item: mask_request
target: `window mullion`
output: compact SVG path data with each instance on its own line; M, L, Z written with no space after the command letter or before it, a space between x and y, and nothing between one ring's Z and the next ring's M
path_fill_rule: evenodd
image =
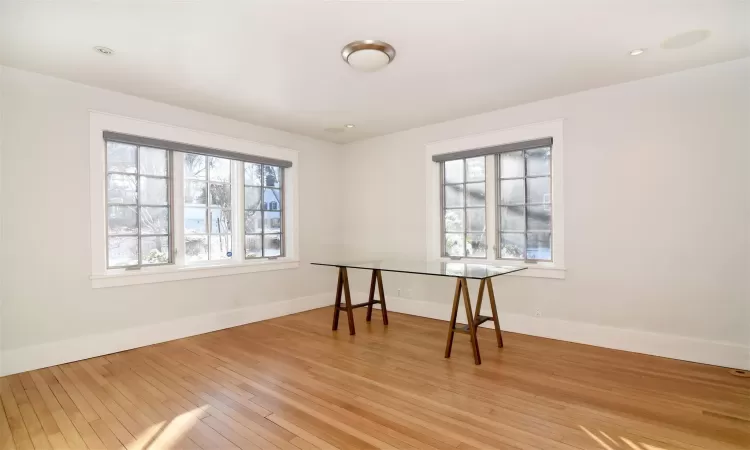
M522 153L523 157L523 171L524 179L523 177L524 193L524 210L524 221L523 219L524 227L523 239L524 241L524 250L523 259L528 261L528 257L527 250L528 244L527 233L528 229L527 222L528 216L527 207L528 199L527 172L527 168L526 153L525 149Z
M230 186L230 190L233 194L231 196L232 244L232 260L238 263L244 261L245 254L244 245L244 237L245 233L244 224L244 189L243 162L231 160Z
M184 266L186 262L185 257L185 242L184 219L185 197L184 193L185 189L184 168L185 154L181 152L172 152L172 158L173 167L172 176L172 188L173 196L171 208L173 216L172 233L172 241L173 261L176 266Z
M498 221L497 214L498 208L497 204L496 191L497 180L495 166L495 155L487 155L485 159L485 235L487 250L486 256L487 260L491 262L497 259L497 240L498 229L497 225ZM491 207L494 211L489 211Z
M141 210L140 206L141 202L140 167L140 146L137 146L135 151L136 197L136 224L138 232L137 244L138 266L142 265L142 240L141 219L140 221Z

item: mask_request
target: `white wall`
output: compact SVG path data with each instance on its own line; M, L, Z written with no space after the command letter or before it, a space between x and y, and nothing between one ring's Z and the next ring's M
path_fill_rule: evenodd
M750 367L750 291L748 287L750 243L750 59L746 59L584 92L415 129L347 145L345 149L346 196L344 205L347 253L352 256L392 256L425 258L425 145L432 142L560 118L565 119L565 152L564 159L566 280L556 280L507 276L495 281L500 310L519 331L572 339L578 326L590 333L614 332L622 342L641 337L646 343L638 348L591 336L574 338L579 341L720 364ZM452 298L452 280L388 274L384 279L387 292L436 304L445 313ZM706 345L702 355L655 350L659 339L670 345ZM732 355L722 359L709 355L718 347ZM366 280L359 273L354 290L366 290ZM539 323L527 320L538 308L544 316ZM564 326L570 330L555 334L550 328Z
M8 367L11 359L35 353L48 353L102 338L105 334L202 315L273 302L314 297L332 303L325 293L332 292L335 275L306 264L314 258L336 256L340 239L337 229L341 209L335 200L340 191L339 146L288 133L255 126L10 68L3 68L0 84L3 148L0 191L5 193L0 209L3 220L0 241L3 283L0 287L3 321L0 336ZM114 288L92 289L89 277L91 271L89 195L89 109L291 148L299 151L300 253L302 264L297 269Z

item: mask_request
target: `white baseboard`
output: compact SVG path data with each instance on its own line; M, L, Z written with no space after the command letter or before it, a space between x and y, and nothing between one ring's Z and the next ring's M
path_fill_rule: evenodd
M2 364L0 375L7 375L80 360L205 333L292 314L333 304L334 293L326 293L305 297L194 316L183 318L177 320L93 335L13 349L4 351L0 357Z
M725 367L750 370L750 347L728 342L704 340L675 335L620 328L549 318L538 318L526 315L507 313L499 311L501 328L506 331L590 345ZM388 310L417 316L449 321L451 305L447 304L388 296ZM466 323L463 308L459 308L459 321ZM482 315L491 315L488 304L483 306ZM352 295L359 298L367 298L367 293L357 293ZM484 323L482 327L491 327L492 323Z

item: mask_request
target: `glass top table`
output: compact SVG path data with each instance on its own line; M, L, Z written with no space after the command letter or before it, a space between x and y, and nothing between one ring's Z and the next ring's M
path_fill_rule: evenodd
M502 349L503 345L492 281L494 277L524 270L526 267L498 266L487 264L444 261L372 260L367 261L348 261L312 262L313 265L334 267L338 269L338 277L332 330L337 331L340 312L344 310L347 314L350 335L355 335L353 308L367 307L366 321L371 322L373 306L379 305L384 325L388 325L387 310L382 278L382 272L392 272L421 275L448 277L456 279L451 317L445 353L446 358L450 358L454 334L459 333L470 334L471 344L475 364L481 364L477 338L477 328L484 322L493 321L498 347ZM368 300L358 304L352 304L347 269L356 269L372 271ZM475 313L472 313L471 301L468 286L468 279L480 280ZM456 327L457 314L461 296L465 307L468 325ZM481 315L483 294L486 288L492 315ZM379 298L375 298L376 287ZM342 293L344 302L342 305Z
M349 261L315 262L311 264L316 265L369 270L379 270L385 272L394 272L427 275L476 279L485 279L518 271L525 270L525 267L503 266L498 266L487 264L458 262L394 260L372 260L368 261Z

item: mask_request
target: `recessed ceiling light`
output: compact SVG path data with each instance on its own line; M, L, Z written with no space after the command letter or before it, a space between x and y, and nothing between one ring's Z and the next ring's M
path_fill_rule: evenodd
M640 49L636 49L632 50L629 52L630 56L637 56L642 54L647 50L643 48L638 48Z
M102 46L96 46L92 48L94 49L94 51L104 55L112 55L115 51L110 48Z
M353 124L346 124L345 127L349 129L354 128L355 128L355 125Z
M394 48L390 45L384 42L375 40L360 40L349 43L343 48L341 53L343 58L349 65L357 70L368 72L376 71L388 65L395 57L396 53Z
M707 39L711 33L709 30L694 30L678 34L667 39L662 42L661 47L669 50L686 48L697 44Z

